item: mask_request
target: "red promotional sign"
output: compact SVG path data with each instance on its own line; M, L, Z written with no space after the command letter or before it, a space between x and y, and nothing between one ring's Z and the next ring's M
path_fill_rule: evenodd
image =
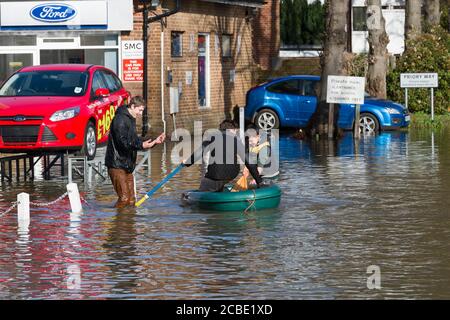
M143 53L143 40L131 40L129 41L122 41L122 73L123 81L128 82L143 82L143 72L144 74L143 61L144 56Z
M123 80L126 81L143 81L143 59L124 59L123 62Z

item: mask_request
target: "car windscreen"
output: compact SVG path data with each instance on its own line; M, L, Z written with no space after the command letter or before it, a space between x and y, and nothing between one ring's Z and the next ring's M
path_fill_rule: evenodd
M88 74L83 72L67 71L35 71L31 72L20 72L15 74L6 81L0 89L0 96L83 96L85 93L88 81Z

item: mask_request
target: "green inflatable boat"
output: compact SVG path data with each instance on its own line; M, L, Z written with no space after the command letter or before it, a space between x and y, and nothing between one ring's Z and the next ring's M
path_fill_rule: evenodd
M185 192L182 197L182 203L213 211L248 211L268 209L278 207L281 196L281 190L277 185L273 184L273 185L236 192L231 192L231 186L226 187L223 192L207 192L193 191Z

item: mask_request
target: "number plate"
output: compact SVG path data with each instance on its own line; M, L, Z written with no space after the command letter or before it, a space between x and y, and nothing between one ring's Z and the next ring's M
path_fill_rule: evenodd
M410 115L406 115L405 117L405 121L408 122L410 121Z

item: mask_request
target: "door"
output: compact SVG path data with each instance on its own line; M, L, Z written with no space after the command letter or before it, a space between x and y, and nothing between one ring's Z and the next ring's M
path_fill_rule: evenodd
M209 98L209 86L210 88L209 80L210 82L209 73L209 34L199 34L198 37L198 101L199 107L210 107Z
M301 93L299 97L299 109L298 107L299 115L299 119L298 119L300 126L306 126L309 120L315 111L317 106L317 95L316 93L319 85L319 81L309 80L301 80L300 83Z
M97 143L104 143L107 139L111 120L109 115L107 118L106 110L108 110L109 104L109 97L99 97L95 95L96 90L102 88L107 88L107 86L103 76L100 70L94 72L92 79L91 96L91 104L94 105L94 112L96 120Z
M299 80L295 79L290 79L288 80L280 81L268 87L266 97L271 103L278 105L283 112L285 117L286 123L289 125L294 125L299 119L299 99L300 95Z

